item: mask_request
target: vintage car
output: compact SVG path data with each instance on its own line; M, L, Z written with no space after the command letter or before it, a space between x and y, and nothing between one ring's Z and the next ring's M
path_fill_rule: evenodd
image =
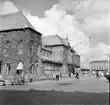
M110 83L110 72L107 73L103 76L108 79Z
M13 79L9 77L8 77L4 79L1 74L0 76L0 86L9 85L13 84Z
M15 75L12 77L8 77L4 79L0 74L0 86L9 85L21 85L28 84L28 81L25 80L25 77L21 76L16 74L17 75Z

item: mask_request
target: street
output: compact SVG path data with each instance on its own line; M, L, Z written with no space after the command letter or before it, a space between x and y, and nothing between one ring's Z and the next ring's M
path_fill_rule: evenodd
M27 84L29 85L10 86L4 86L0 87L0 105L68 105L66 104L75 105L109 105L109 83L107 79L103 77L97 78L95 76L91 76L85 75L86 76L81 76L80 79L70 78L67 77L62 79L63 80L56 81L46 80L42 81L38 81L31 83Z

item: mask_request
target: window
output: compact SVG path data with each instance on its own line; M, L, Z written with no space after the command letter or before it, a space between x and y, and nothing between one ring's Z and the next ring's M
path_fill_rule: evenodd
M22 47L23 49L22 41L21 39L18 43L18 53L19 55L23 54L23 50Z
M11 74L11 68L10 63L7 63L6 66L6 74L9 75Z
M44 55L45 57L45 53L44 51Z
M7 54L7 49L8 49L10 45L10 41L6 40L8 41L5 41L3 48L3 52L6 57Z
M48 58L48 54L47 52L47 56Z

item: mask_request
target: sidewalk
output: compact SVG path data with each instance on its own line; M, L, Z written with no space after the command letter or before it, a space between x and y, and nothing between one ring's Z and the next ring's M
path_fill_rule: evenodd
M41 76L37 78L36 77L36 81L40 81L47 80L52 80L52 76L51 75L49 76L43 75ZM63 73L62 78L67 78L68 76L68 74L64 74Z
M39 83L37 84L47 83L54 82L63 81L71 79L71 78L68 77L68 75L63 75L63 78L59 80L54 80L51 78L44 76L42 76L38 78L34 81L29 83L30 84L34 84Z

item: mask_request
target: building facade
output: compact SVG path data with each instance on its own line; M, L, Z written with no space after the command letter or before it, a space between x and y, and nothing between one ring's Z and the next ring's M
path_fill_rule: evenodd
M23 12L19 12L15 13L3 15L0 16L0 73L3 75L5 75L5 77L10 76L14 73L15 73L17 69L21 69L28 75L34 76L35 77L37 73L36 64L37 63L39 63L39 57L38 52L40 51L39 49L42 43L41 36L41 34L35 30L22 13ZM20 66L21 64L22 66L22 67Z
M52 51L51 50L46 48L43 46L42 45L41 52L41 64L43 73L42 71L43 76L44 75L47 74L51 74L51 72L50 72L53 68L52 61L51 63L52 57Z
M74 72L74 68L80 68L80 60L79 62L80 57L81 56L77 55L78 57L76 58L75 55L75 50L71 47L67 38L64 39L60 37L57 35L54 35L50 36L46 36L42 38L43 43L45 47L51 49L52 53L52 61L50 62L53 62L54 68L52 72L54 71L59 72L63 74L67 74L69 72ZM76 60L74 59L78 59Z
M91 73L95 73L97 71L107 72L109 68L108 67L108 61L106 60L102 60L98 61L94 61L90 62L90 67Z

